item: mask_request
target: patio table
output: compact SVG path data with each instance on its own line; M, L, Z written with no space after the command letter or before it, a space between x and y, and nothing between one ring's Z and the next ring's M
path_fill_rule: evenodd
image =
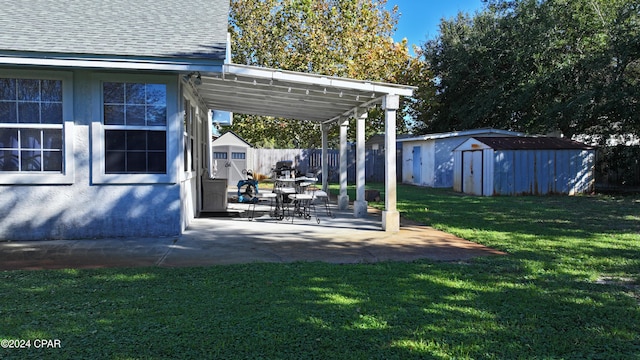
M303 177L289 178L287 177L275 179L273 192L277 194L276 201L275 217L280 220L291 217L292 223L296 215L305 219L311 219L311 209L316 210L312 202L314 199L313 194L307 191L308 187L314 185L317 181L316 177L301 176ZM319 224L319 218L316 212L316 220Z

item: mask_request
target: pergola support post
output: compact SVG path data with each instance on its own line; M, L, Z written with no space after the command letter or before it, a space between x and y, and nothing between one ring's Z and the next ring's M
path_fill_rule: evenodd
M382 213L382 227L384 231L391 232L397 232L400 228L400 215L397 209L397 195L396 190L397 186L396 175L396 112L399 107L399 96L390 94L384 97L382 106L385 112L385 205L385 209Z
M325 124L321 124L322 144L322 152L321 156L322 158L321 163L322 185L322 191L328 192L328 177L329 173L328 160L328 139L329 125Z
M347 141L348 119L344 119L340 124L340 164L339 175L340 193L338 199L338 209L342 210L346 210L349 205L349 197L347 193Z
M355 111L356 123L356 199L353 206L354 217L359 218L367 217L367 206L368 204L365 198L365 184L366 180L365 169L365 122L368 116L367 110L359 108Z

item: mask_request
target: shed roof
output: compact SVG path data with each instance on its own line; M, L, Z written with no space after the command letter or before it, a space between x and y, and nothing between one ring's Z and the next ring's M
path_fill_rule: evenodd
M474 137L474 139L486 145L495 150L528 150L579 149L588 150L593 148L582 143L568 139L551 137Z
M89 0L85 1L71 0L29 0L27 7L25 1L5 1L0 4L0 52L50 53L79 55L178 58L224 59L229 7L229 0L191 0L187 1L163 0L115 0L103 1Z
M243 138L233 131L231 130L227 130L217 138L212 141L213 145L219 145L215 142L221 143L224 139L225 138L232 136L236 138L244 143L249 147L253 147L253 145L248 142Z
M519 132L489 128L481 128L479 129L475 129L459 131L454 131L442 133L435 133L403 138L398 138L397 142L421 141L450 138L466 136L487 135L493 134L507 136L525 136L526 134Z

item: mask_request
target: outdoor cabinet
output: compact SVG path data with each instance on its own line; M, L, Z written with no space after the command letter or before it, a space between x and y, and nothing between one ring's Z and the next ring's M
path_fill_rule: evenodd
M207 176L204 176L202 183L202 211L225 211L227 208L227 194L228 180L219 178L211 179Z

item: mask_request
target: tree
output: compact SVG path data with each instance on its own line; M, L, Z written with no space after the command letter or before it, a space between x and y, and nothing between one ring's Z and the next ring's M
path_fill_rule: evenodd
M606 135L613 132L638 132L640 126L638 107L639 98L638 71L640 66L639 3L630 0L490 0L482 11L472 16L461 14L455 19L441 22L439 38L426 43L421 54L437 78L437 111L433 114L418 112L426 131L438 131L459 130L487 126L537 133L558 130L567 136L584 133Z
M385 9L386 0L379 1L369 0L231 0L229 30L231 34L233 63L263 66L288 70L375 81L396 82L409 78L408 72L411 62L417 61L409 55L406 41L394 43L392 37L398 18L397 8L390 12ZM319 125L303 120L278 119L241 115L234 115L233 130L255 145L285 147L316 147L321 145ZM368 133L380 132L383 128L380 112L372 111L369 117ZM404 131L407 126L399 115L398 127Z

